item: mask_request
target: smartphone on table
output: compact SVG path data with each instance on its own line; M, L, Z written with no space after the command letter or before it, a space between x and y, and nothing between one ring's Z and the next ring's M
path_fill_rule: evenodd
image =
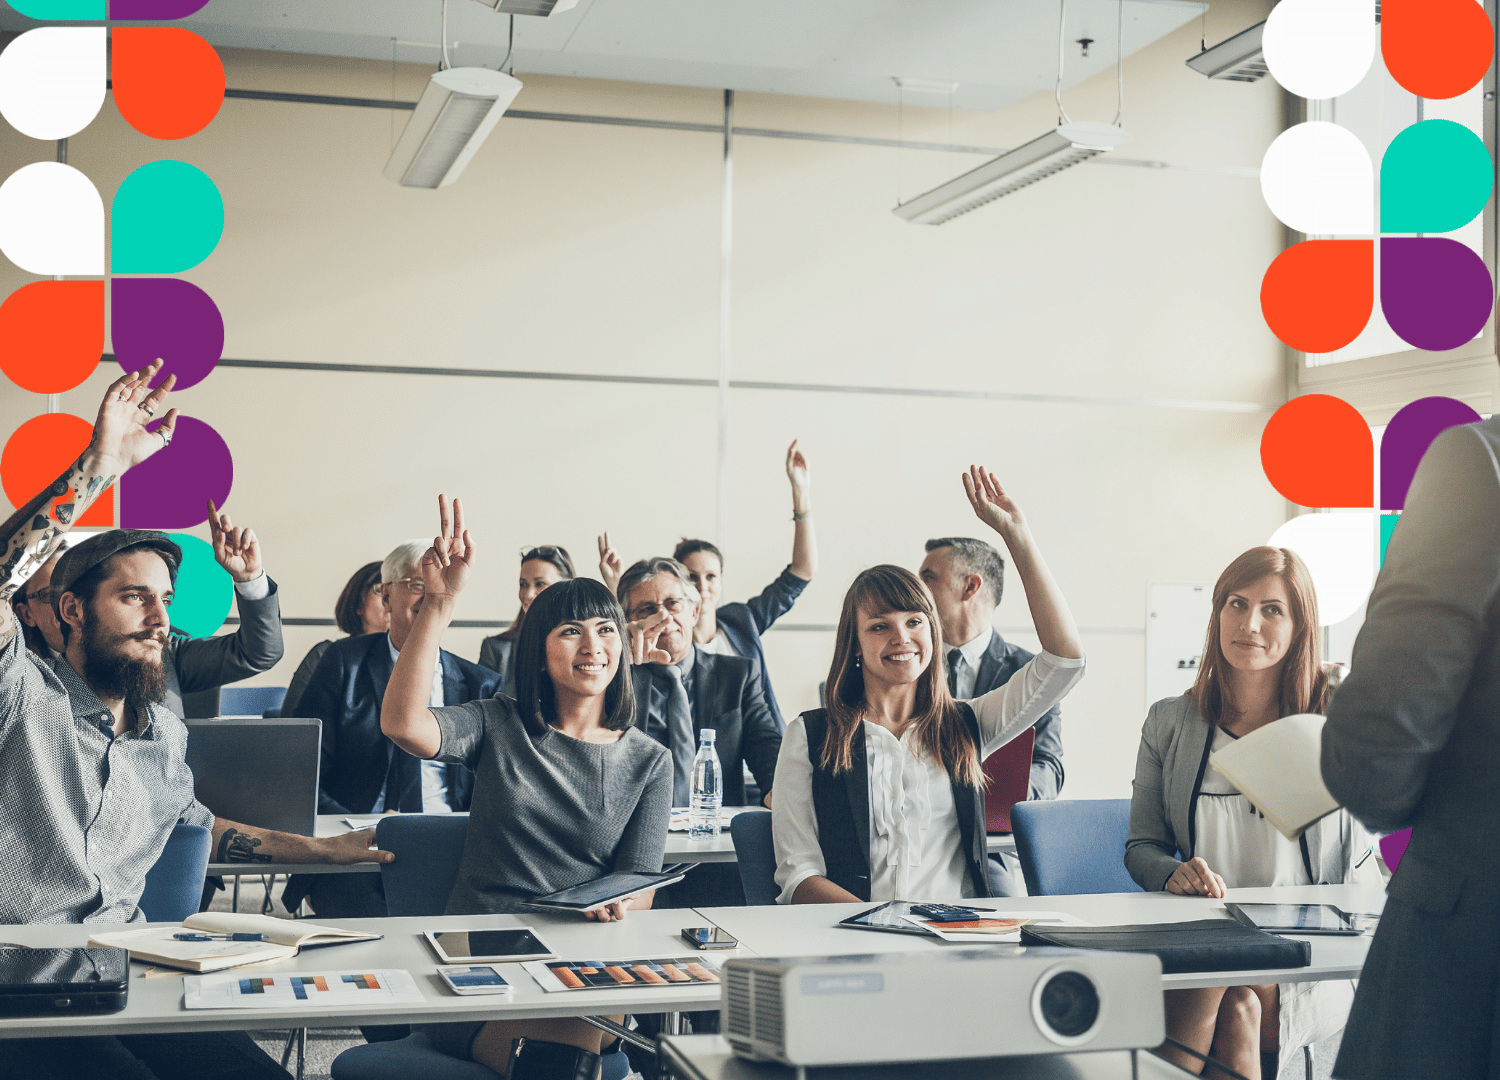
M739 941L720 927L691 927L680 930L682 938L699 950L723 949L733 949L738 947Z

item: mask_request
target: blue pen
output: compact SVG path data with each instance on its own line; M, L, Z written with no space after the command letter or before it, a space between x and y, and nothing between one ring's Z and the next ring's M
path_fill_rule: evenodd
M200 942L218 940L245 942L258 942L264 940L264 935L260 933L236 933L224 935L214 935L184 932L173 934L174 940Z

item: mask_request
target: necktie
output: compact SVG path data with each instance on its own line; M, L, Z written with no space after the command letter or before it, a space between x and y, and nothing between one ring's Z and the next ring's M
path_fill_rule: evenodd
M959 665L963 663L962 651L958 648L952 648L947 655L948 667L948 685L951 697L958 698L957 681Z
M668 746L672 754L674 766L673 806L690 806L692 769L696 751L696 743L690 704L681 669L675 665L651 665L656 673L667 680L666 725L668 736Z
M398 747L392 745L385 789L386 796L384 805L386 810L398 810L405 813L419 813L423 811L420 764L419 760Z

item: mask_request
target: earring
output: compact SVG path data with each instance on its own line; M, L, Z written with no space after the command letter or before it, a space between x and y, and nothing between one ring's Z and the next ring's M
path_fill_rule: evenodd
M861 656L856 655L853 662L856 668L861 668Z

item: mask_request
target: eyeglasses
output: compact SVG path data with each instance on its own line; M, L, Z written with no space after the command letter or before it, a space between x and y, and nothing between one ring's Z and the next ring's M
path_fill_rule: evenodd
M688 600L682 597L670 597L658 603L644 603L631 610L630 614L631 618L638 621L657 614L659 610L665 610L669 615L674 615L690 606Z
M425 594L425 586L423 582L420 578L405 578L401 579L397 579L391 583L401 585L414 594L419 596Z
M50 589L43 589L22 595L23 601L27 603L42 602L47 603L51 603L51 596Z
M369 585L369 592L374 595L379 596L383 594L383 586L381 582L377 580Z

